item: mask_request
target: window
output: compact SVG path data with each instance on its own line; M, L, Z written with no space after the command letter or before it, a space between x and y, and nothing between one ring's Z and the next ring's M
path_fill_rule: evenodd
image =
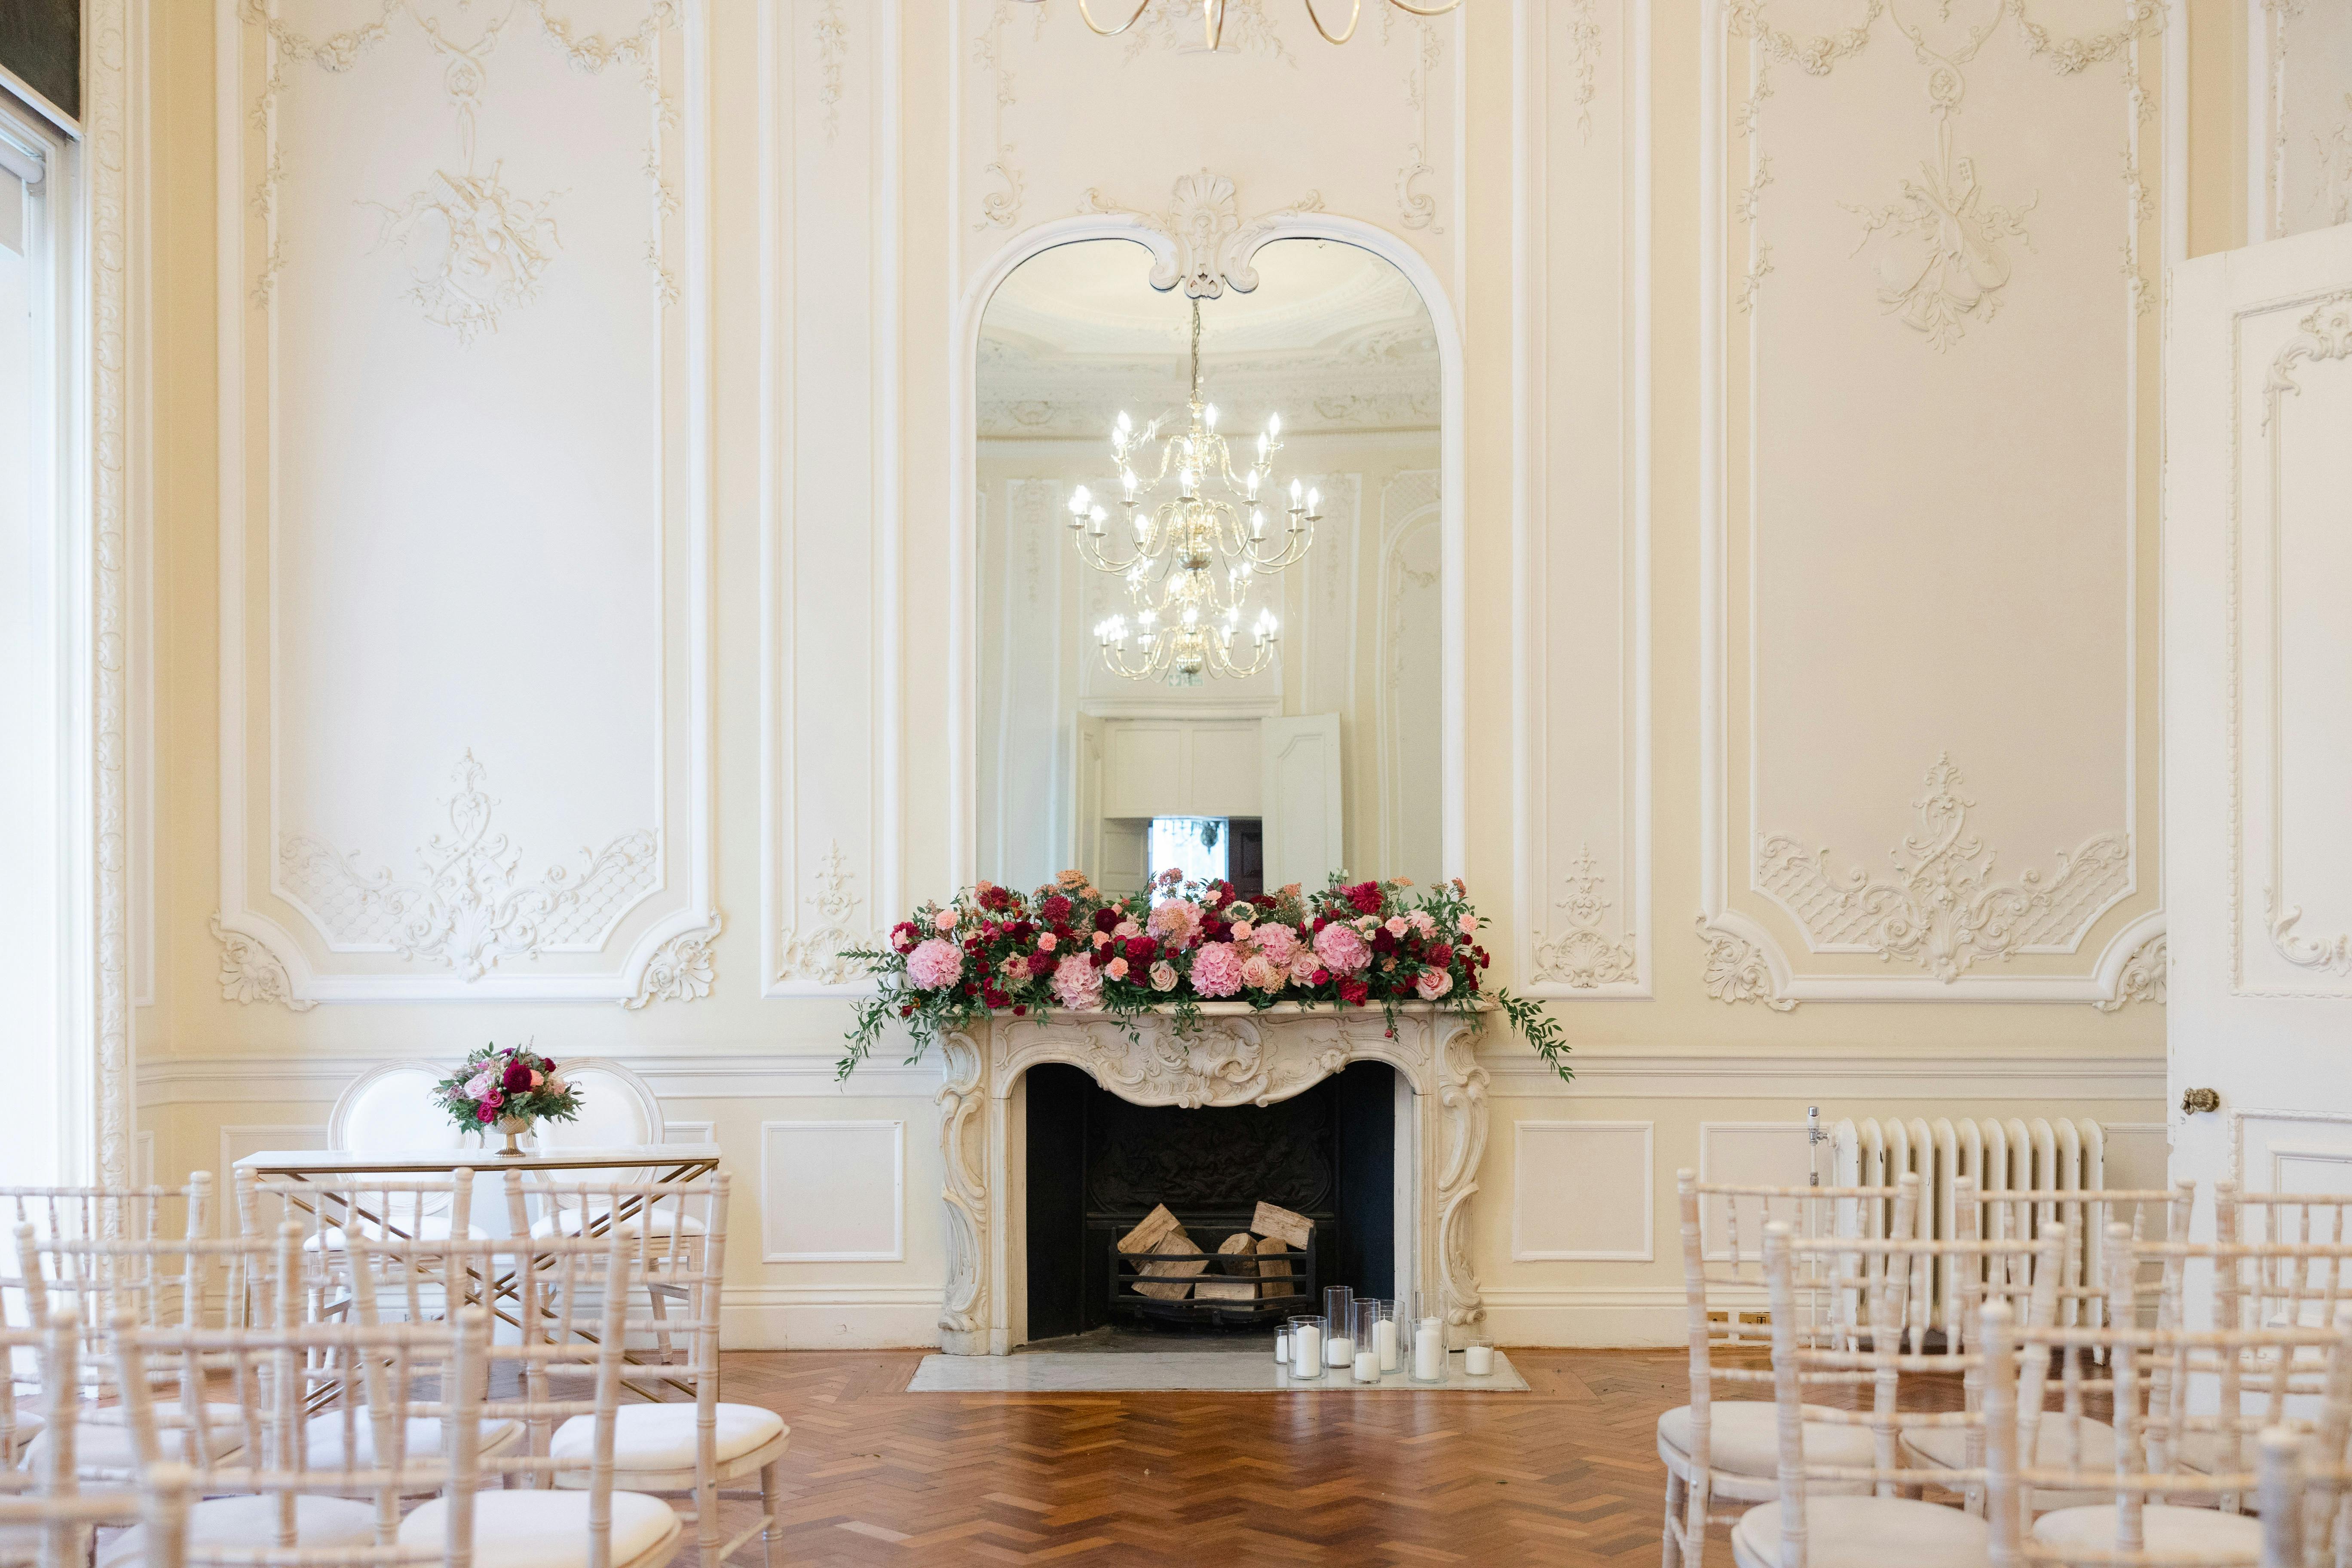
M88 619L76 595L87 588L88 542L79 462L85 427L78 389L87 384L78 333L79 287L72 144L0 90L0 994L10 997L10 1026L0 1047L0 1069L10 1084L9 1109L0 1115L0 1184L46 1184L81 1179L88 1171L89 973L94 938L88 893Z

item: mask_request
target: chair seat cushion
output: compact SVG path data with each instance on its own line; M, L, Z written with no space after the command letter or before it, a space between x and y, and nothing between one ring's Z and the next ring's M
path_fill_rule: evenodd
M127 1473L139 1468L132 1436L119 1406L83 1411L75 1426L74 1440L78 1469L86 1473L94 1471ZM208 1433L207 1447L215 1462L230 1457L243 1449L246 1435L243 1406L233 1403L212 1403L203 1406ZM187 1426L162 1425L175 1417L179 1407L176 1402L156 1405L159 1447L166 1459L194 1463L193 1433ZM47 1437L46 1433L26 1447L25 1466L37 1472L46 1454Z
M372 1468L376 1460L373 1424L363 1417L354 1422L353 1458L347 1466L344 1456L344 1415L339 1412L330 1412L313 1417L306 1424L306 1464L313 1469ZM443 1421L434 1417L414 1417L405 1422L404 1444L410 1459L440 1457L445 1428ZM512 1420L488 1419L480 1422L480 1452L488 1453L520 1431L520 1425Z
M1956 1508L1895 1498L1863 1497L1807 1498L1806 1515L1809 1568L1982 1568L1990 1558L1986 1522ZM1733 1529L1734 1555L1740 1568L1779 1568L1781 1563L1780 1503L1766 1503L1745 1513Z
M2152 1504L2142 1509L2142 1537L2150 1552L2215 1556L2241 1554L2251 1562L2261 1549L2261 1523L2253 1517L2203 1509ZM2035 1540L2061 1550L2113 1551L2116 1542L2117 1513L2113 1503L2071 1508L2042 1515L2033 1524L2032 1533Z
M274 1546L278 1515L275 1497L250 1495L200 1500L190 1509L188 1542L191 1548L202 1546L265 1549ZM303 1548L365 1547L374 1542L374 1510L372 1504L349 1500L308 1495L296 1498L297 1543ZM95 1568L137 1568L145 1563L145 1527L136 1526L107 1542L96 1556Z
M1709 1402L1710 1468L1737 1475L1768 1478L1778 1476L1777 1405L1769 1401L1742 1400ZM1822 1407L1807 1405L1804 1436L1805 1457L1810 1465L1871 1466L1874 1461L1874 1438L1868 1428L1818 1421L1813 1417L1832 1414ZM1692 1409L1687 1405L1669 1411L1659 1417L1658 1437L1682 1456L1689 1455Z
M616 1412L614 1466L617 1470L638 1472L691 1470L696 1463L696 1405L685 1403L625 1405ZM771 1409L722 1402L715 1407L716 1459L722 1464L760 1448L789 1431L782 1417ZM593 1455L594 1416L573 1416L556 1431L549 1447L551 1458L585 1460Z
M1907 1428L1901 1435L1902 1447L1925 1463L1945 1468L1965 1468L1969 1433L1965 1427L1946 1426ZM2044 1469L2066 1467L2074 1449L2070 1432L2077 1424L2062 1412L2044 1412L2041 1417L2038 1453L2032 1462L2020 1455L2021 1466L2032 1463ZM2080 1421L2080 1468L2112 1472L2116 1465L2116 1439L2112 1426L2085 1418Z
M588 1491L506 1490L480 1492L475 1499L474 1562L476 1568L578 1568L588 1562ZM640 1493L615 1491L611 1496L611 1563L621 1568L654 1552L681 1529L668 1503ZM402 1521L396 1540L403 1546L438 1547L446 1538L446 1500L436 1499L422 1504Z

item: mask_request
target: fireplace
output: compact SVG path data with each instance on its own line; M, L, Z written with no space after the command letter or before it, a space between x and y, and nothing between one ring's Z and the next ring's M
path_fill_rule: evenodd
M1280 1102L1202 1109L1134 1104L1103 1089L1081 1068L1053 1062L1033 1068L1026 1079L1026 1272L1028 1338L1051 1339L1118 1323L1204 1332L1271 1326L1286 1314L1309 1310L1323 1285L1346 1285L1371 1298L1396 1296L1395 1226L1399 1078L1386 1064L1362 1061ZM1197 1273L1174 1280L1139 1280L1136 1267L1118 1268L1116 1245L1161 1205L1173 1213L1205 1256ZM1307 1217L1315 1225L1307 1248L1269 1257L1219 1255L1220 1244L1247 1233L1261 1201Z
M1424 1004L1401 1005L1392 1019L1379 1010L1248 1005L1208 1003L1181 1033L1176 1017L1154 1012L1129 1021L1097 1015L988 1018L942 1039L947 1068L939 1098L948 1260L940 1341L947 1354L995 1355L1085 1320L1089 1298L1109 1303L1108 1241L1100 1294L1087 1289L1087 1130L1130 1125L1093 1100L1074 1116L1066 1110L1071 1082L1042 1069L1067 1065L1117 1101L1165 1113L1172 1142L1139 1139L1131 1146L1184 1148L1226 1137L1209 1118L1233 1111L1269 1111L1305 1099L1302 1125L1328 1114L1334 1194L1327 1203L1332 1257L1318 1259L1330 1283L1353 1282L1365 1293L1437 1302L1451 1331L1473 1327L1485 1316L1468 1236L1486 1131L1486 1072L1475 1057L1488 1006L1461 1012ZM1065 1188L1077 1171L1077 1196L1041 1194L1042 1290L1031 1319L1031 1142ZM1234 1192L1181 1219L1198 1226L1249 1225L1246 1208L1267 1194ZM1386 1224L1377 1214L1381 1178L1371 1173L1382 1143L1372 1121L1344 1131L1384 1098L1389 1110ZM1067 1225L1081 1237L1075 1252L1058 1239ZM1106 1226L1115 1193L1097 1192Z

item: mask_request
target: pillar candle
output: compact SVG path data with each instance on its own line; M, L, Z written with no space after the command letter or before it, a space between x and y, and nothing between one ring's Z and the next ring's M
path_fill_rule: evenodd
M1382 1318L1377 1324L1374 1336L1375 1348L1380 1368L1383 1373L1398 1371L1400 1361L1396 1321L1391 1318Z
M1326 1345L1325 1362L1328 1367L1344 1368L1349 1365L1354 1352L1353 1340L1345 1332L1334 1331Z
M1288 1327L1285 1326L1277 1329L1274 1350L1274 1356L1277 1363L1286 1363L1291 1358Z
M1353 1359L1353 1375L1356 1383L1378 1383L1381 1371L1377 1352L1368 1349L1358 1351Z
M1432 1317L1420 1320L1414 1337L1414 1376L1423 1381L1438 1381L1444 1376L1445 1362L1443 1324L1440 1319Z
M1493 1371L1494 1350L1491 1345L1474 1344L1465 1348L1465 1371L1469 1375L1477 1376L1490 1375Z
M1321 1349L1319 1331L1310 1324L1297 1327L1292 1333L1293 1358L1292 1372L1294 1376L1309 1377L1316 1375L1320 1363Z

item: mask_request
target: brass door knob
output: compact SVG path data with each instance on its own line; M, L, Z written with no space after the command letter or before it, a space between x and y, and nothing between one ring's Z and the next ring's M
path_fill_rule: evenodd
M2185 1090L2181 1103L2182 1111L2189 1113L2211 1112L2220 1110L2221 1097L2217 1090L2208 1088L2193 1088Z

